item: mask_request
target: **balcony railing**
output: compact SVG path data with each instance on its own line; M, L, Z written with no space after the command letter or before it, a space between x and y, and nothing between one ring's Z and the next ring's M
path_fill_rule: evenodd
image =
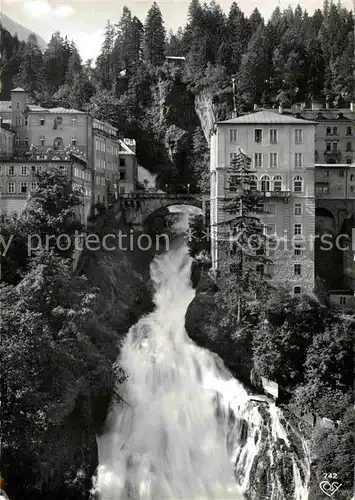
M324 156L331 158L336 158L334 159L340 160L341 156L341 152L337 150L338 151L326 151L328 150L324 151Z
M102 136L111 140L118 141L119 137L118 134L111 134L107 132L106 131L96 127L93 127L93 130L94 134Z

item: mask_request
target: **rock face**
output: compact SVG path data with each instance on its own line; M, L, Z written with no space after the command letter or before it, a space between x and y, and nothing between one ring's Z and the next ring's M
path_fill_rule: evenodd
M221 317L214 299L214 294L216 290L214 282L209 275L207 271L204 270L198 281L197 272L193 267L193 282L198 284L196 290L196 296L189 306L185 318L185 326L188 334L193 341L201 347L206 348L220 356L233 375L246 385L250 385L250 372L252 367L250 343L245 338L239 340L231 337L230 332L223 330L220 326Z

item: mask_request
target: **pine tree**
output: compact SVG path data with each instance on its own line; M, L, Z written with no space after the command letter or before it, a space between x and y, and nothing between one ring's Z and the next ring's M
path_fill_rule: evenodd
M221 50L221 63L226 67L230 74L236 74L239 68L242 56L246 49L249 39L249 28L247 20L235 1L231 6L226 26L225 34Z
M38 44L37 38L34 34L30 34L24 50L18 72L14 83L18 86L22 87L33 96L36 91L39 91L41 84L40 74L43 62L42 53Z
M109 19L106 24L105 31L104 41L102 47L101 52L96 61L96 72L97 78L102 87L105 89L111 90L114 82L114 65L113 54L115 35L115 27L111 23Z
M165 38L166 34L163 20L161 12L156 2L155 1L149 10L147 16L144 27L144 55L145 61L150 63L155 66L159 66L162 65L165 59Z
M267 287L264 276L265 265L271 261L265 257L266 241L264 234L264 225L260 218L263 211L260 205L262 198L261 193L257 191L251 167L251 160L240 148L228 169L229 177L229 191L224 200L224 211L227 215L224 221L218 224L225 234L229 233L224 244L224 255L222 255L220 265L221 273L219 284L224 283L223 288L220 292L220 300L226 300L226 293L230 293L236 301L235 305L238 322L241 318L247 303L254 294L264 294ZM232 192L235 196L229 196Z

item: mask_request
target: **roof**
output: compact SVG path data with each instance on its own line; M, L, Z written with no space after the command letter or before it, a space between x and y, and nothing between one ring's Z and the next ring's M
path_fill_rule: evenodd
M307 118L319 121L328 121L326 120L333 121L335 120L340 121L351 121L355 119L355 114L348 109L344 110L345 109L332 109L330 110L322 109L320 110L303 110L298 112L303 118Z
M26 92L23 88L19 87L17 87L13 89L12 88L11 92Z
M0 112L11 112L11 101L0 101Z
M277 111L267 110L259 111L227 120L218 122L216 123L221 124L234 124L238 125L249 124L292 124L296 125L303 124L308 125L317 124L317 122L303 119L296 118L293 116L278 113Z
M86 114L83 112L78 110L72 109L68 109L63 107L49 108L43 108L42 106L33 104L29 104L28 103L27 108L30 112L40 112L54 114Z

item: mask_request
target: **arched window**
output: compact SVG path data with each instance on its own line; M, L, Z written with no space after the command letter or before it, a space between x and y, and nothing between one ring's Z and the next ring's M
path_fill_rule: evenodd
M273 183L274 191L282 191L282 176L278 175L273 177Z
M54 139L53 146L54 150L56 150L63 149L64 147L63 139L61 137L57 137Z
M303 180L301 176L295 176L293 182L293 191L296 192L302 192L303 190Z
M252 191L256 191L258 186L257 183L258 179L257 176L253 175L250 178L250 190Z
M261 190L264 191L270 191L270 177L267 175L265 175L261 177Z

